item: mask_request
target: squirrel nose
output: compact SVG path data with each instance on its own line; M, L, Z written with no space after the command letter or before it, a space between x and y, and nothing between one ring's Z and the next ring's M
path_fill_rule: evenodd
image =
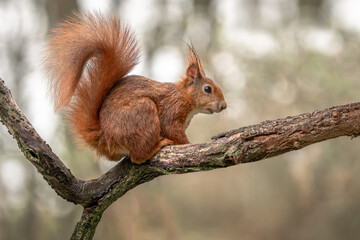
M226 102L221 103L221 107L220 105L221 110L223 110L227 108L227 106Z

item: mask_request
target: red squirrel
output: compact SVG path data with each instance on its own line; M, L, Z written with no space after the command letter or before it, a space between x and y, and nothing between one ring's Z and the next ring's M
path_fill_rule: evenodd
M188 47L188 63L184 76L176 83L161 83L142 76L134 75L127 75L138 62L140 53L140 49L132 31L115 17L106 17L100 14L75 14L55 29L45 49L45 62L49 75L50 90L54 98L55 110L63 109L72 129L77 137L84 142L98 154L114 161L120 160L123 156L130 155L131 162L139 164L143 163L150 158L164 146L172 144L185 144L189 143L185 130L194 114L201 113L210 114L224 110L227 106L222 91L211 79L206 76L198 55L192 45Z

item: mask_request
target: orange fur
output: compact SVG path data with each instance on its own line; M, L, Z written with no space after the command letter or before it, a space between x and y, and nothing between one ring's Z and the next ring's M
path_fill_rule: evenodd
M206 77L200 60L193 46L189 46L188 55L188 66L184 76L178 83L160 83L141 76L126 76L133 67L137 64L139 56L139 48L132 32L115 17L105 18L99 14L93 15L88 13L81 15L77 14L56 28L47 46L45 59L50 78L50 89L55 100L55 109L64 109L67 118L75 132L75 134L99 154L105 156L110 160L117 160L126 155L130 155L131 160L136 163L141 163L147 160L165 145L190 143L185 134L185 129L194 114L200 112L209 113L218 112L226 108L226 103L220 88L210 79ZM205 91L206 87L211 88L211 94Z

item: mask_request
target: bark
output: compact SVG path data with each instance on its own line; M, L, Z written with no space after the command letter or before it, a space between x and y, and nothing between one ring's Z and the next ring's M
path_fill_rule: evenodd
M209 142L201 144L190 144L165 147L146 163L141 165L132 164L127 157L106 173L97 179L86 181L76 178L71 172L52 151L50 147L44 142L17 106L3 80L0 79L0 118L3 124L8 128L9 132L16 140L19 147L29 161L33 164L59 196L75 204L81 204L84 208L83 214L74 231L72 239L92 239L103 212L115 201L129 190L141 184L162 175L187 173L227 167L243 163L251 162L272 157L287 152L300 149L314 143L341 136L357 137L360 133L360 103L356 103L332 107L327 109L271 121L265 121L260 124L244 127L217 135Z

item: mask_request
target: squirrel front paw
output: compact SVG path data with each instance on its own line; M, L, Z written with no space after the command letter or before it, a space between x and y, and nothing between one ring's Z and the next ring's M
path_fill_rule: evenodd
M174 145L174 142L172 140L165 138L166 139L162 139L159 143L161 147L160 148L171 145Z

